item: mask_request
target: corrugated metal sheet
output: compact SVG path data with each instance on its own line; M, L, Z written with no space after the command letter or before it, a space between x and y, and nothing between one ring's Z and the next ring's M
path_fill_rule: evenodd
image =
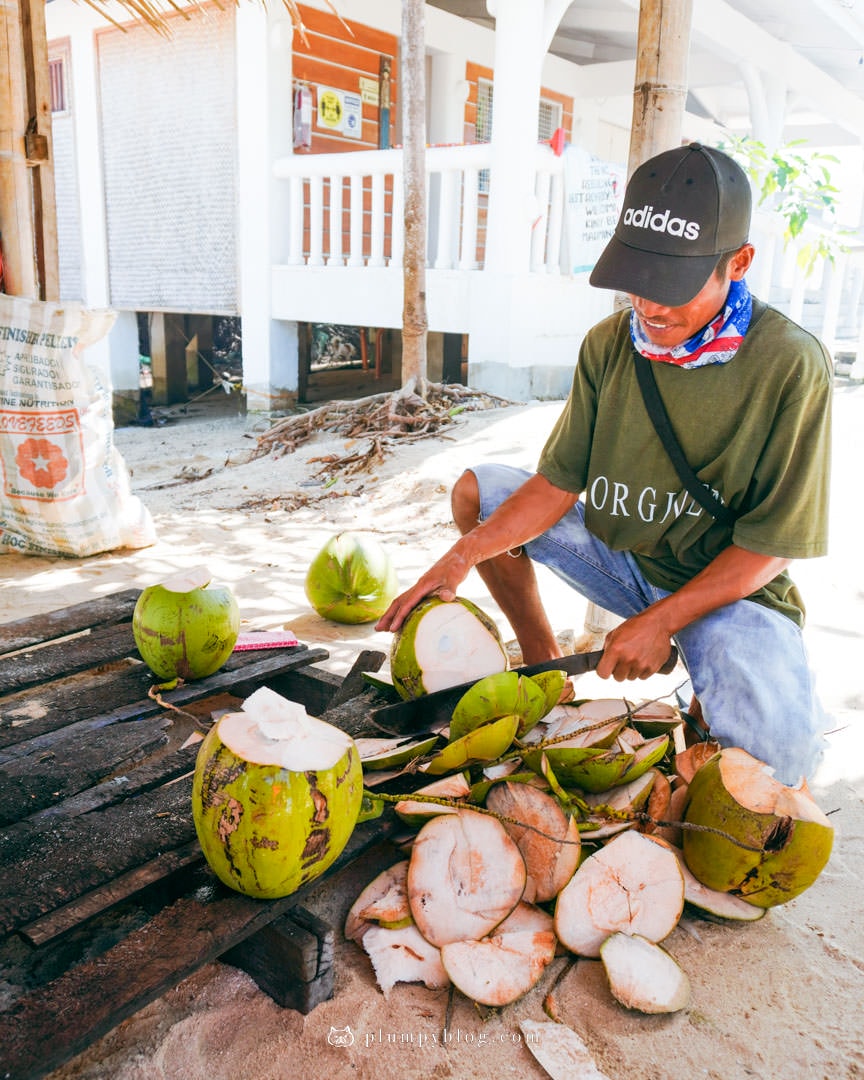
M238 313L236 209L237 187L236 98L233 10L209 8L172 21L172 33L168 40L145 26L101 33L98 44L111 303L116 308L231 314Z

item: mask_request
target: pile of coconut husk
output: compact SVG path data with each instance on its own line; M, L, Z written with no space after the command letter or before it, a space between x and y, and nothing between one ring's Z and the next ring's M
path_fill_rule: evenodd
M439 434L463 412L484 410L514 405L509 401L459 384L426 384L421 392L409 388L349 401L332 401L310 411L279 419L269 430L258 437L255 457L270 454L277 457L291 453L318 434L326 432L342 436L348 443L368 438L368 444L343 455L330 455L309 460L323 464L317 475L351 474L370 469L382 461L387 450L396 445Z
M405 856L369 883L349 911L344 934L367 952L385 997L397 982L421 982L433 989L450 987L489 1011L509 1006L538 985L556 956L601 961L612 996L625 1008L653 1014L682 1010L690 1001L690 979L664 945L688 906L710 918L750 922L809 887L828 861L834 830L803 784L792 789L775 780L770 769L742 750L703 742L688 747L679 707L658 700L637 705L620 698L559 703L565 675L557 671L531 677L508 671L478 679L457 704L449 724L418 739L358 740L368 801L390 806L407 828L401 840ZM391 789L420 774L431 781L408 794L386 793ZM580 1049L577 1036L565 1052Z

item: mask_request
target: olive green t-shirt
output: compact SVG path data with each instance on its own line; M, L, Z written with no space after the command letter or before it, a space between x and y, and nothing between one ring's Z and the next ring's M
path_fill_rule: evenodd
M732 543L756 553L792 559L824 555L827 549L832 365L823 344L783 315L754 299L753 322L732 361L687 370L667 362L652 362L657 384L686 459L698 478L739 517L732 528L719 524L686 492L648 416L636 377L629 327L629 308L612 315L591 329L584 340L567 403L541 454L538 471L555 486L571 492L584 492L587 528L612 549L631 551L648 581L671 592L687 582ZM778 609L801 625L804 605L786 572L749 598Z

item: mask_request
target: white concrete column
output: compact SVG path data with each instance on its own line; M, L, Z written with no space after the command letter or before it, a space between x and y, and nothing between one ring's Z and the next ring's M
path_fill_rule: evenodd
M429 142L433 144L458 144L464 142L465 104L471 87L465 78L466 68L466 57L460 53L436 53L431 56L429 62L430 77L428 91L428 118L427 125Z
M238 149L238 228L239 288L243 346L243 379L249 414L282 411L295 401L298 384L298 324L271 319L271 266L287 255L287 185L279 186L272 174L272 161L292 152L292 51L293 29L287 10L277 4L270 13L258 5L241 5L236 8L236 46Z
M545 54L544 25L545 5L538 0L487 0L487 6L496 19L490 187L486 247L486 271L496 273L520 273L528 270L530 255L530 225L536 216L533 186L533 150L537 141L537 120L542 67Z

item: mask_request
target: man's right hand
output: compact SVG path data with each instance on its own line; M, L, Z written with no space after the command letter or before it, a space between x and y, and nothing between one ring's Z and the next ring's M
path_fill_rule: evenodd
M437 562L410 588L395 598L375 625L376 630L396 632L400 628L411 611L427 596L436 596L447 603L455 600L458 589L472 567L453 547Z

